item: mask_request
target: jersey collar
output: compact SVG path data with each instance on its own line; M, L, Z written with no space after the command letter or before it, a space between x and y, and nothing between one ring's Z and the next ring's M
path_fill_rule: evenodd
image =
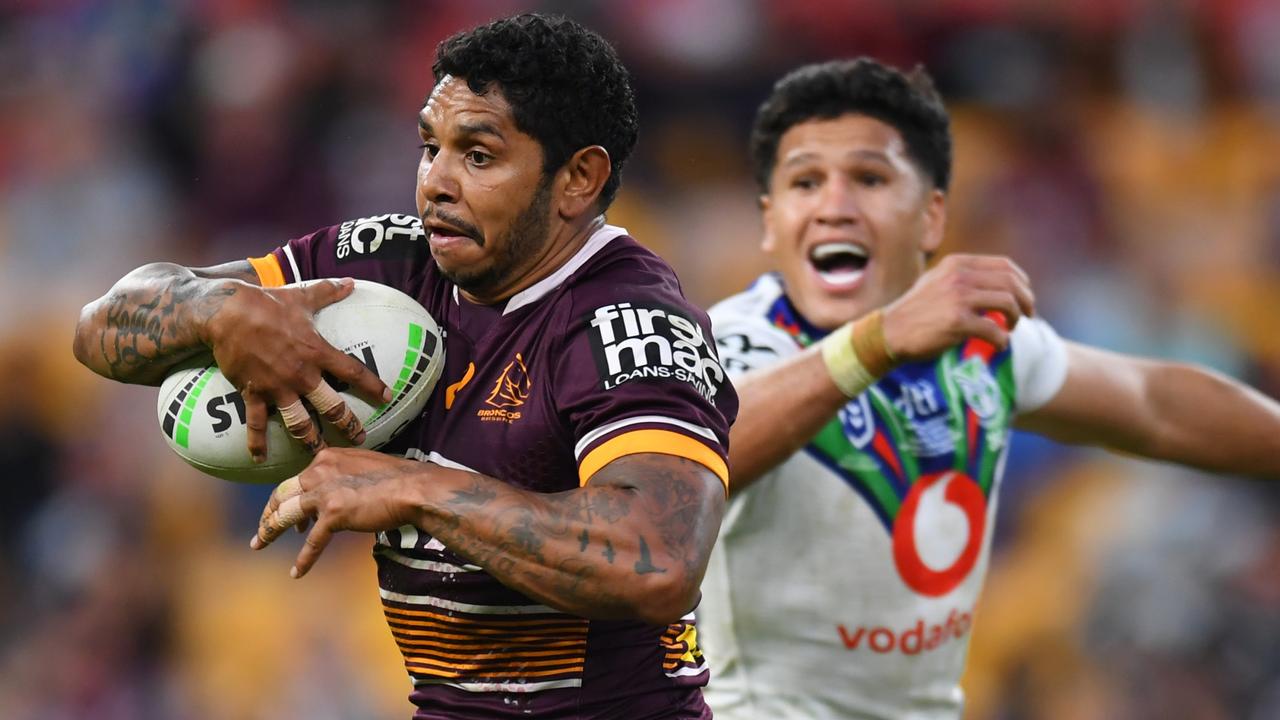
M581 249L567 261L548 276L510 297L503 311L503 315L507 315L542 298L561 285L577 270L612 241L627 234L626 229L606 224L602 215L594 219L592 223L594 229Z

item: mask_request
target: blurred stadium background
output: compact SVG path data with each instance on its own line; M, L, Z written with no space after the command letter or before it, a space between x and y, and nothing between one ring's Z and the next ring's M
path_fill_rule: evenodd
M745 163L745 137L752 113L776 77L801 62L862 53L931 68L953 110L958 152L948 244L1015 256L1033 275L1043 312L1064 335L1115 349L1202 362L1280 394L1280 5L1270 0L849 0L743 0L370 2L235 0L7 0L0 3L0 452L0 716L14 720L308 717L317 720L406 717L408 684L378 611L367 537L342 537L305 582L287 578L296 539L259 556L245 548L266 492L201 477L166 451L155 425L153 389L116 386L75 365L69 347L76 312L131 267L161 258L198 266L265 252L289 237L351 217L412 209L416 110L428 88L434 44L456 30L523 8L562 11L610 36L636 76L643 130L612 216L679 269L688 295L705 305L740 288L761 269L754 193ZM1275 488L1065 448L1022 435L1009 464L990 579L979 611L967 680L969 718L1280 718L1280 505Z

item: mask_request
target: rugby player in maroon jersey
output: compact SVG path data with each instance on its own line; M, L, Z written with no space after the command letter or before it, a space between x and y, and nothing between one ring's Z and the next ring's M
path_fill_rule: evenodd
M178 362L208 348L245 397L251 451L261 457L268 406L279 407L294 436L318 452L309 469L276 488L251 545L261 549L291 525L312 524L292 574L305 576L336 531L373 532L383 608L413 682L417 718L704 718L710 715L700 692L708 677L693 625L701 580L725 503L727 436L738 402L717 358L707 315L686 301L668 265L604 219L637 134L636 111L627 73L607 41L571 21L531 14L500 20L446 40L436 51L435 86L418 117L421 151L416 184L417 216L392 213L345 222L290 241L263 257L197 270L162 264L139 267L83 312L75 343L77 358L102 375L125 382L156 383ZM363 432L321 377L326 372L375 399L387 392L375 376L316 336L310 314L350 292L343 280L297 288L288 283L325 277L370 279L397 287L420 301L446 332L445 373L425 412L382 452L325 447L304 406L332 409L324 416L359 443Z

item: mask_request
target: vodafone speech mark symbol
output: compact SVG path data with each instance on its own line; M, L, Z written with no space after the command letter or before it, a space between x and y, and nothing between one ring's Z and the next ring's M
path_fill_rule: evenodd
M893 529L893 553L896 566L903 581L915 592L928 596L941 596L951 591L967 577L977 562L985 532L986 502L980 486L965 474L957 471L949 471L920 477L912 486L896 516ZM968 526L963 532L960 527L961 523ZM964 536L963 547L957 540Z

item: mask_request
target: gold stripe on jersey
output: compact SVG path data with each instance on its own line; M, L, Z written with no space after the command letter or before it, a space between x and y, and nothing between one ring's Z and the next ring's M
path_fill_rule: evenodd
M443 622L451 626L484 626L507 629L514 627L536 626L541 625L581 626L585 628L588 621L584 619L568 616L548 618L532 618L522 615L496 615L487 616L495 619L483 619L465 618L443 612L434 612L426 610L415 610L389 605L384 602L383 608L388 617L395 615L416 618L421 618Z
M667 430L655 429L641 429L621 434L599 445L585 456L579 466L580 485L585 486L593 475L610 462L624 456L642 453L656 453L682 457L702 464L716 474L728 489L728 470L725 462L720 455L705 444L688 436Z
M492 674L464 673L450 669L443 669L421 664L411 659L406 659L406 667L413 675L428 675L450 679L457 679L466 677L477 678L505 677L505 675ZM584 664L561 669L537 671L523 671L518 667L510 672L512 678L518 681L524 678L535 677L544 677L561 675L578 679L584 669Z
M661 640L665 653L663 667L664 671L670 672L678 667L701 667L704 663L703 655L698 645L696 628L692 623L673 623L668 627Z
M569 616L531 618L518 615L494 615L462 617L458 615L399 607L384 602L384 613L394 639L404 658L406 668L414 675L450 679L499 679L518 680L529 677L547 677L554 676L579 678L585 666L589 620Z
M278 260L272 253L262 257L248 259L258 275L260 283L265 288L279 287L285 284L282 270Z

